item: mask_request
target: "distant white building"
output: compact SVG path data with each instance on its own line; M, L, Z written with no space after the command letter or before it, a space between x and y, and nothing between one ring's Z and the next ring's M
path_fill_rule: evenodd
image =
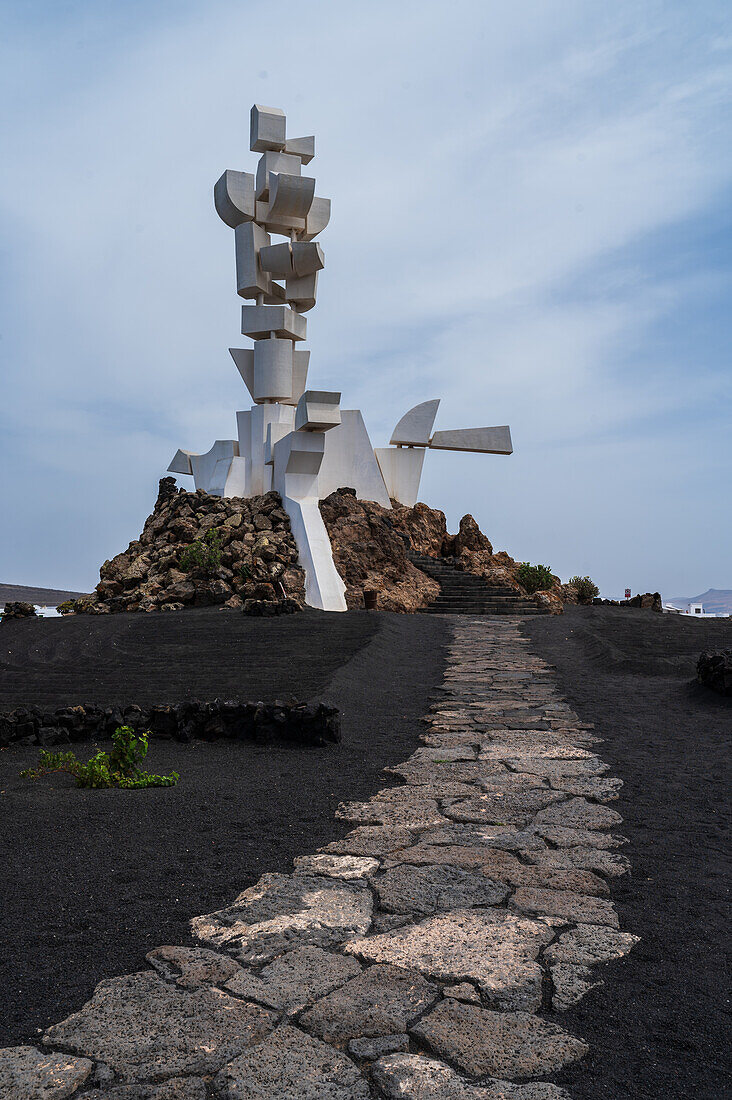
M699 618L726 618L730 617L729 613L725 613L705 612L702 602L695 602L693 603L688 603L685 608L679 608L671 604L663 604L663 612Z

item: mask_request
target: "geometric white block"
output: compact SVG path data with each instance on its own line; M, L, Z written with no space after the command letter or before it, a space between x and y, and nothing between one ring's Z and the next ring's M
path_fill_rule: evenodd
M390 498L408 507L413 507L417 501L425 451L424 447L389 447L376 449L375 454Z
M285 295L287 301L293 303L299 314L314 308L316 301L318 271L298 278L288 278L286 282Z
M255 214L254 176L250 173L226 170L214 186L214 201L216 210L222 220L229 226L233 228L245 221L253 219Z
M168 467L168 472L191 475L193 472L191 462L191 452L185 451L179 448Z
M323 457L326 437L320 433L308 433L294 431L273 445L273 487L280 493L283 505L289 517L292 534L298 548L298 561L305 573L305 596L308 606L327 611L346 611L345 586L335 566L330 540L319 509L317 490L318 473Z
M331 200L326 198L315 196L313 200L305 222L304 233L299 234L299 239L305 241L310 241L328 225L331 214Z
M202 489L215 495L222 495L231 459L239 454L238 440L217 440L207 453L201 454L191 454L191 465L196 489Z
M440 402L439 398L423 402L409 410L399 421L395 427L390 440L390 444L401 444L425 446L429 443L431 432Z
M256 221L265 226L270 233L278 233L289 237L293 229L299 234L304 233L306 222L304 217L295 217L283 214L270 218L270 202L257 201L255 205L255 215Z
M434 433L429 442L429 448L434 449L500 454L511 454L513 450L509 426L498 426L442 431Z
M250 409L237 413L237 420L240 455L248 457L250 463L248 489L247 496L257 496L267 492L272 488L272 467L265 464L265 446L269 425L284 425L288 432L292 431L295 411L293 406L280 403L257 404Z
M324 252L319 242L302 242L296 241L291 244L292 267L294 276L301 277L312 274L324 268L325 264Z
M296 156L305 164L309 163L315 156L315 136L307 136L298 138L287 138L284 150L285 152Z
M257 152L263 152L267 150L283 150L286 143L286 117L283 111L279 109L256 104L251 108L250 119L250 150Z
M268 339L273 332L278 337L296 340L305 340L307 333L307 320L286 306L273 306L243 305L241 330L243 334L257 340Z
M271 293L271 277L260 268L258 257L259 249L270 244L270 235L259 225L253 221L239 223L235 230L235 245L237 293L244 298L255 298L262 293Z
M282 172L276 173L270 172L268 185L269 203L268 222L274 222L292 218L305 219L308 214L313 203L315 188L315 179Z
M302 394L297 406L295 416L295 431L312 432L324 432L341 423L339 404L341 396L340 392L307 390Z
M254 401L258 402L266 400L281 401L292 397L293 379L293 340L272 338L257 341L254 348Z
M301 171L301 162L298 157L275 151L266 151L262 155L258 164L256 173L255 190L257 199L269 200L269 179L270 173L283 173L298 177Z
M263 247L260 251L259 258L262 269L277 279L287 278L299 273L294 271L292 247L288 241L279 244Z
M310 350L296 350L293 351L293 386L291 403L296 406L307 387L307 379L310 355Z
M324 458L319 472L317 495L322 499L341 487L347 486L355 490L358 499L375 502L386 509L391 507L389 497L361 412L357 410L340 410L341 423L327 432Z
M229 351L239 372L253 399L254 397L254 353L252 349L247 349L229 348Z

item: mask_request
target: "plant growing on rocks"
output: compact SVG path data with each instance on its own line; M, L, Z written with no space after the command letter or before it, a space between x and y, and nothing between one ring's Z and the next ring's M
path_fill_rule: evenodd
M531 594L537 591L551 589L554 583L554 579L550 567L538 564L534 566L527 562L522 562L518 568L517 577L519 583L527 593Z
M180 557L180 564L182 571L189 573L197 570L207 576L214 576L221 565L222 550L221 545L221 535L218 529L210 528L205 534L203 540L197 540L183 550Z
M576 591L578 599L582 602L588 602L599 595L599 589L589 576L574 576L568 581L568 585L572 587Z
M22 777L36 779L51 772L66 772L74 776L78 787L98 789L111 788L140 789L175 785L179 779L179 774L174 772L167 776L151 774L141 769L141 764L148 752L148 732L135 732L130 726L120 726L113 735L113 748L111 754L99 750L86 764L79 761L73 752L53 752L41 749L38 767L26 769L20 773Z

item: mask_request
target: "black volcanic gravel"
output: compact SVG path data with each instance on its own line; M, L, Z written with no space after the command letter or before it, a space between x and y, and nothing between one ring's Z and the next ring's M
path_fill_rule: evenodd
M729 801L732 704L694 682L695 661L701 650L732 646L732 620L695 621L651 612L597 607L572 609L563 616L528 620L524 628L537 653L557 667L562 691L583 720L594 721L605 742L596 749L624 782L620 799L612 804L625 818L620 832L630 840L623 850L632 863L632 876L611 880L611 893L619 911L621 928L643 937L627 957L604 968L604 985L588 994L573 1011L556 1016L556 1022L591 1043L588 1057L556 1078L576 1100L718 1100L732 1094L729 1054L728 983Z
M2 706L41 701L53 706L82 701L174 701L185 696L324 699L342 709L343 743L320 749L277 745L152 741L147 765L154 772L180 771L178 787L138 791L77 790L69 776L54 775L35 782L17 777L20 770L37 760L37 748L15 747L0 752L1 859L0 942L0 1046L38 1039L38 1031L80 1007L100 980L146 967L144 953L163 943L190 943L188 919L228 904L265 871L291 871L291 860L345 834L351 826L333 818L339 801L366 798L391 780L380 771L413 752L433 687L441 681L449 626L439 617L360 613L333 615L310 613L265 620L208 610L166 615L132 615L0 624ZM96 750L92 742L76 746L81 757Z

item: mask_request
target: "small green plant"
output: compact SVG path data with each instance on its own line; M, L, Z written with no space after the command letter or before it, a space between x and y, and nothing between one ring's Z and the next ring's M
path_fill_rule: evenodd
M247 563L242 563L239 568L239 572L243 582L246 583L251 579L252 573L251 567Z
M219 530L211 527L205 534L203 540L196 540L182 551L180 558L180 568L185 572L199 571L208 576L214 575L221 565L221 535Z
M575 589L578 599L583 602L588 601L599 595L599 589L589 576L579 577L581 576L574 576L568 581L568 585Z
M76 606L76 601L72 599L64 601L57 606L56 611L61 615L70 613L74 611Z
M156 775L142 771L141 764L148 752L148 732L136 733L130 726L120 726L113 735L113 748L111 753L99 751L85 764L78 760L72 751L54 752L40 749L38 767L26 769L20 773L21 777L36 779L51 772L66 772L74 776L78 787L99 789L108 788L142 789L152 787L176 785L180 776L176 771L167 776Z
M530 594L540 590L550 589L554 583L554 579L550 567L543 565L532 565L526 561L520 564L518 571L518 580L522 587Z

